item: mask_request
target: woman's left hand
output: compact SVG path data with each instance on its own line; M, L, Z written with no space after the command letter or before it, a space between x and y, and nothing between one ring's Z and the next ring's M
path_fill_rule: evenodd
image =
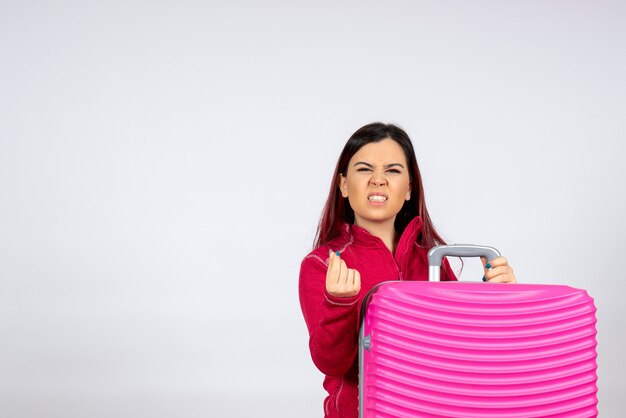
M481 257L481 260L485 269L485 277L487 282L492 283L517 283L517 281L512 268L508 263L507 259L503 257L498 257L494 259L490 262L490 266L488 266L485 258Z

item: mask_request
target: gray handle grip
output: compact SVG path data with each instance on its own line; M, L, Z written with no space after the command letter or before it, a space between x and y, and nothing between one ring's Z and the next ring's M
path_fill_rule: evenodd
M500 252L495 248L487 246L467 244L453 244L433 247L428 253L429 273L429 281L440 281L440 268L444 256L475 257L481 256L486 258L488 263L494 259L501 256Z

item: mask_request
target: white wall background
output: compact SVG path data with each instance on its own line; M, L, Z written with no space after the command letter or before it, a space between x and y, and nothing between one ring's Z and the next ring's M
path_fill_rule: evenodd
M450 241L496 245L511 261L520 282L569 284L587 289L598 305L599 405L603 417L616 417L626 410L625 385L626 317L623 261L626 118L626 5L619 1L356 1L346 2L230 1L0 1L0 416L5 417L321 417L322 378L311 363L297 295L298 264L310 248L336 159L347 138L361 125L378 120L399 123L413 138L425 180L429 207L437 226ZM463 278L480 278L476 260L469 260Z

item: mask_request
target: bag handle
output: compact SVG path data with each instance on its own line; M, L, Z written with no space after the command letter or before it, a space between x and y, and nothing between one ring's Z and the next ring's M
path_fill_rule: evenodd
M500 252L496 249L489 246L466 244L455 244L451 245L434 246L428 253L429 273L429 281L440 281L440 268L444 256L473 257L477 257L481 256L486 258L488 263L489 262L496 258L501 256Z

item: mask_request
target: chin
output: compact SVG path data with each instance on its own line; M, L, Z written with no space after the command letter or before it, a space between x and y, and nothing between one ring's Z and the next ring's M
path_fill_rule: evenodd
M370 222L380 222L395 221L395 214L393 215L388 215L374 214L376 215L368 214L357 214L363 221Z

